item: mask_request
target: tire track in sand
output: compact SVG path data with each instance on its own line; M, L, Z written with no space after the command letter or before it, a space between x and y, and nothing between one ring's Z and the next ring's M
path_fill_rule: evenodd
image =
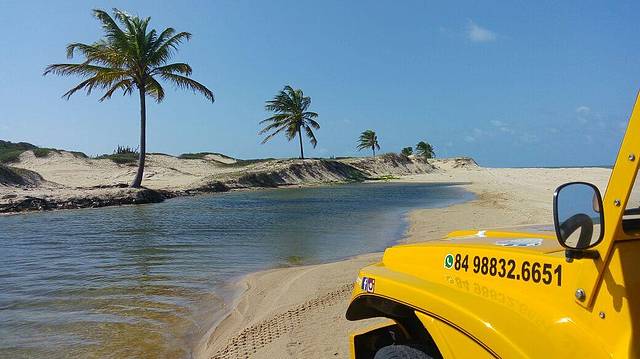
M227 345L216 352L210 359L249 358L260 349L283 336L284 334L292 332L301 326L309 314L319 311L332 306L347 299L351 293L354 284L351 283L340 286L338 289L316 297L290 309L282 313L277 314L244 329L237 335L229 339Z

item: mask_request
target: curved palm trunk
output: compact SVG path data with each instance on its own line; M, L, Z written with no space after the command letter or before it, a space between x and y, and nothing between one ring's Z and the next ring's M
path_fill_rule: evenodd
M303 144L301 133L301 128L298 128L299 139L300 147L300 158L303 159L304 159Z
M144 87L139 88L140 98L140 115L141 119L140 126L140 142L139 151L138 168L136 176L134 180L131 185L132 188L139 188L141 185L143 177L145 161L146 153L146 109L145 94Z

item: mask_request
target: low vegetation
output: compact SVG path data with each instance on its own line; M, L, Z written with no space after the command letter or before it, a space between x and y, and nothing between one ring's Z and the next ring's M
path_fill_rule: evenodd
M17 162L21 154L26 151L31 150L38 148L38 147L29 143L24 142L14 143L8 141L4 141L0 140L0 163L6 163Z
M413 148L409 146L410 147L405 147L401 150L401 154L408 157L409 156L413 154Z
M390 174L386 174L388 175L382 175L377 177L373 177L369 178L369 180L382 181L387 182L400 179L400 178L401 177Z
M210 156L210 155L223 157L231 160L235 160L233 158L220 153L214 152L199 152L197 153L184 153L178 156L178 158L183 159L206 159L206 156Z
M35 156L39 158L46 157L53 153L60 153L62 150L51 148L44 148L25 142L12 143L14 142L0 140L0 163L13 163L18 162L21 154L27 151L32 151ZM86 154L80 152L66 151L78 157L87 158Z
M0 164L0 184L4 185L15 186L36 186L43 180L41 176L35 172L29 170L13 167L7 166Z
M114 150L113 154L106 154L95 157L98 159L108 159L118 164L122 164L129 165L135 164L138 160L139 154L137 150L127 146L122 146L118 145L116 149Z

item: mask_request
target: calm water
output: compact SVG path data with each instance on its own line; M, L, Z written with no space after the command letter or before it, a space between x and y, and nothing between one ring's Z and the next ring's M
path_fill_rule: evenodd
M472 195L454 186L414 184L363 184L299 189L289 189L243 192L175 199L160 204L44 213L0 217L0 357L94 357L109 358L132 357L189 357L194 341L201 337L234 289L233 282L244 273L273 267L330 261L362 253L381 250L401 237L407 226L402 216L412 208L445 206L470 199Z

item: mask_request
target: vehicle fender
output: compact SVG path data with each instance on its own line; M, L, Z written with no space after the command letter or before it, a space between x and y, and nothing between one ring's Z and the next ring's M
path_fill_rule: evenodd
M420 312L414 312L418 318L432 337L439 351L444 359L468 358L483 359L495 359L496 357L470 337L449 325L437 319Z

